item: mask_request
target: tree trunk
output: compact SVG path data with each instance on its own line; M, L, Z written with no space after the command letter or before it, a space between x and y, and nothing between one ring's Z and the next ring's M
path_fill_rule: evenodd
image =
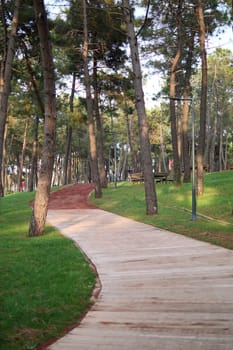
M201 0L196 0L196 15L199 26L199 35L201 55L202 69L201 93L200 112L200 124L199 141L197 155L197 194L202 196L204 189L204 183L203 185L204 177L203 179L204 173L203 169L204 161L205 146L206 136L206 121L207 99L207 61L205 43L205 26L203 9Z
M97 61L95 53L94 52L93 63L93 78L94 98L94 107L96 120L97 134L98 154L99 160L100 176L101 186L104 188L108 187L107 186L107 179L105 167L104 150L103 136L103 132L102 119L99 110L99 98L98 89L97 68Z
M89 137L90 145L91 167L91 177L95 187L95 197L99 199L102 195L101 186L99 177L97 157L97 153L95 133L94 123L93 110L93 106L91 94L90 80L88 66L88 36L87 17L86 4L86 0L83 0L83 9L84 31L84 39L82 57L83 55L84 69L85 86L86 92L86 99L88 119L88 123Z
M161 121L159 128L160 128L160 155L159 157L162 170L160 171L167 173L167 167L166 163L165 148L163 132L163 126Z
M133 169L136 169L137 163L136 158L136 154L132 140L131 131L131 122L129 119L128 107L126 98L123 91L124 110L125 119L127 128L127 134L129 149L131 156L131 164L130 164Z
M34 135L32 151L31 167L29 176L28 187L28 191L32 192L34 190L38 183L37 165L39 148L38 137L39 120L39 116L36 116L34 122ZM22 40L22 45L26 61L27 69L30 77L30 81L34 91L38 105L39 109L40 109L42 118L44 118L44 112L45 114L44 106L44 102L41 96L35 76L35 73L32 68L30 60L28 56L28 49L26 44Z
M61 168L62 170L62 160L60 155L57 155L54 160L53 171L52 182L52 186L61 186L62 184L62 179L63 181L61 174L62 176Z
M210 172L213 172L215 169L215 148L217 136L217 132L218 126L217 128L218 120L218 115L219 105L217 88L216 83L216 66L215 64L215 69L214 80L212 86L213 99L214 103L213 118L213 124L210 129L209 127L210 137L209 156L209 166Z
M180 168L181 170L182 158L183 157L182 150L182 142L183 144L182 135L182 108L181 100L177 102L177 114L176 112L177 120L177 133L178 151L178 155L180 162Z
M210 150L211 138L212 136L211 131L210 112L207 106L207 110L206 127L206 141L204 157L204 163L209 169L210 167Z
M223 158L224 166L224 170L227 170L228 158L228 136L226 133L225 147L225 151L223 155L224 159Z
M184 95L184 100L185 98L183 109L182 131L183 137L183 143L182 147L183 153L184 176L183 181L185 183L187 183L191 181L190 162L189 143L188 131L189 111L189 103L187 99L189 98L189 95L185 90Z
M31 167L30 174L29 178L28 191L32 192L37 185L38 183L38 176L37 171L38 171L37 167L38 157L38 146L39 148L38 141L38 132L39 122L39 118L40 117L36 116L34 122L34 135L32 151Z
M3 57L1 64L0 89L0 197L4 197L3 176L3 162L4 140L4 134L7 115L8 99L10 92L11 75L12 67L15 51L15 43L17 32L18 20L19 14L20 0L15 0L14 11L11 27L11 31L7 45L7 49L5 51L5 57Z
M180 161L178 149L178 145L177 126L175 102L175 84L176 86L175 79L175 72L172 68L171 70L170 79L170 90L169 94L170 100L170 109L171 129L172 142L173 158L173 163L174 179L176 183L176 185L180 185L181 183L181 176Z
M222 116L220 112L219 121L219 152L218 156L219 160L219 171L222 171L223 169L223 161L224 157L223 146L223 129Z
M6 123L5 127L3 143L3 150L2 167L2 172L3 186L4 190L8 191L9 190L8 181L8 172L6 168L7 161L6 163L7 156L6 145L8 130L8 123ZM6 189L5 188L6 185Z
M71 164L71 150L72 138L73 130L72 126L68 124L66 130L66 138L65 151L63 167L63 175L62 184L65 185L69 184L71 180L70 172Z
M19 160L18 177L18 181L17 185L18 189L18 192L24 189L25 189L25 185L24 187L22 183L23 180L25 184L25 177L23 173L23 168L25 153L27 141L28 124L28 120L26 120L25 125L24 135L23 138L23 142L21 154L19 156Z
M128 174L128 170L127 172L128 166L128 146L127 144L124 150L123 148L123 158L122 171L122 175L121 177L123 181L127 180Z
M191 91L190 82L192 70L192 61L193 57L194 45L195 32L196 31L192 30L191 37L188 43L188 54L186 67L185 74L184 91L183 95L184 99L183 114L182 124L183 142L183 156L184 172L184 176L183 181L187 183L191 181L190 160L190 145L188 133L189 116L190 112L189 104L189 100L191 97Z
M138 114L139 133L140 137L141 157L144 175L144 180L146 203L146 211L147 215L151 215L158 214L158 206L156 193L153 172L152 165L151 152L151 148L149 138L149 133L147 121L145 108L144 95L142 85L142 78L140 62L137 40L134 29L132 10L128 0L123 0L123 8L127 30L131 53L131 57L134 77L133 76L135 94L137 114Z
M179 153L178 142L178 131L177 126L176 107L175 103L176 97L176 71L181 59L182 49L181 26L181 18L180 14L182 5L180 0L177 12L177 28L178 34L177 41L177 49L175 57L172 60L170 75L170 87L169 91L170 103L170 108L171 130L172 141L173 157L173 161L174 179L178 187L181 183L181 170Z
M72 137L73 129L71 125L69 124L69 120L68 122L66 134L66 139L65 152L63 168L63 185L69 184L70 176L68 176L69 168L69 166L71 162L71 149ZM71 91L70 98L70 112L72 113L74 110L74 102L75 88L76 78L76 74L74 71L73 76L73 78Z
M34 205L29 228L29 236L37 236L43 234L46 220L51 182L53 169L55 146L56 107L55 78L51 43L50 40L49 31L46 12L44 2L43 0L33 0L37 25L40 41L41 55L44 78L45 113L44 130L44 140L42 154L40 174L35 199Z

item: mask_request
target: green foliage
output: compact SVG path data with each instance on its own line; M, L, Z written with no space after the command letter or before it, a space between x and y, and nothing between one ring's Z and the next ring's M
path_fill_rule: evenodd
M90 304L90 298L95 281L94 273L80 251L75 247L74 243L60 235L55 229L47 227L45 236L31 238L27 238L28 225L30 214L29 202L34 196L30 193L19 193L1 198L0 207L1 214L0 219L0 234L1 238L0 257L0 301L1 305L0 316L0 349L34 349L38 344L56 336L67 327L75 324L80 317Z
M202 240L233 249L233 189L232 187L233 171L225 171L220 173L208 173L205 177L205 194L197 199L197 205L198 219L195 221L191 221L191 208L192 204L191 191L191 184L183 184L181 188L171 184L157 184L156 189L158 198L159 212L158 216L146 216L145 211L145 203L144 186L141 184L133 184L129 182L118 183L117 190L110 186L104 191L102 199L92 199L93 203L103 209L155 226Z
M220 48L208 56L208 113L206 133L211 143L214 142L215 152L215 162L218 166L214 168L219 169L219 159L223 162L228 165L232 164L233 160L232 146L233 144L232 111L233 106L232 101L233 88L232 84L233 76L233 56L230 50ZM195 90L195 98L194 102L198 102L200 100L201 70L199 70L193 80L193 86ZM222 156L218 156L221 152L220 146L225 147ZM210 153L210 152L207 148L207 152Z

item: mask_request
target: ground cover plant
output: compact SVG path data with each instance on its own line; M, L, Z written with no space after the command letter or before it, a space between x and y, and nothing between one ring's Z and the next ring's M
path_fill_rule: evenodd
M31 193L20 193L0 198L0 331L0 349L8 350L21 349L35 349L38 344L57 336L61 336L60 332L68 326L75 324L77 320L90 305L90 299L95 281L95 274L82 254L72 242L65 238L54 229L47 225L45 235L28 239L27 234L31 208L30 210L28 203L35 196Z
M177 187L173 184L157 184L156 187L158 199L159 212L159 216L145 216L144 184L133 184L130 182L121 182L117 184L117 188L110 184L108 188L103 192L103 197L99 199L92 198L92 203L103 209L149 224L178 233L202 240L231 249L233 249L233 171L226 171L222 172L205 174L204 183L204 195L197 198L197 221L191 221L191 208L192 204L191 197L191 184L184 184L180 187Z

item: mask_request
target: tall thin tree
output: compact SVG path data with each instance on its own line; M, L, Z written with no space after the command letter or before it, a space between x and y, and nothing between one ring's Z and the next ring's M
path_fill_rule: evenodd
M176 52L174 57L171 61L170 78L169 94L170 100L170 112L171 124L172 146L173 150L174 168L174 177L177 185L181 185L181 175L180 160L180 156L178 146L178 140L177 119L175 103L176 99L176 94L177 88L176 90L177 80L177 73L179 65L182 55L182 32L181 27L182 19L181 14L182 16L182 5L183 1L179 0L176 12L174 14L176 21L177 29L176 48L177 46Z
M184 173L183 182L190 182L191 178L190 159L190 153L189 151L190 147L190 143L188 134L189 126L189 115L190 109L189 105L190 105L189 101L191 93L191 83L190 83L192 71L192 67L194 47L195 34L197 33L193 29L189 37L189 41L187 46L188 52L185 67L184 87L183 94L184 99L183 114L182 122L183 150L183 159Z
M98 198L102 196L101 186L100 181L98 168L97 153L95 133L93 103L91 93L91 89L89 73L88 64L88 32L87 17L86 0L83 0L83 10L84 32L84 38L83 49L82 53L84 66L85 86L86 92L86 99L88 119L88 123L89 137L90 145L91 167L91 175L95 188L95 197Z
M62 181L63 185L67 185L70 181L71 180L69 174L70 176L71 150L72 140L73 128L69 120L68 123L66 127L66 137L65 152L64 156L63 173L63 177ZM75 112L74 111L74 102L75 92L76 76L76 72L73 72L72 77L72 84L70 96L69 101L69 108L71 113Z
M5 37L5 44L6 46L3 59L1 63L0 84L0 197L4 197L3 173L3 167L4 139L5 127L6 123L8 103L8 99L10 92L12 65L14 57L15 51L15 44L16 40L18 23L19 15L19 11L21 0L16 0L14 6L14 12L11 24L11 30L9 38L7 42ZM4 1L1 2L1 8L4 17Z
M207 57L205 43L206 30L205 28L204 13L203 8L202 1L198 0L196 2L196 15L199 26L199 36L201 56L202 68L201 92L200 111L200 124L199 139L197 155L197 194L202 196L204 188L203 179L204 172L203 168L204 164L204 157L206 137L206 124L207 102Z
M137 39L134 28L133 17L133 13L132 9L128 0L122 0L124 16L130 46L133 71L133 76L136 106L138 117L139 131L140 139L141 157L144 175L144 180L146 203L146 211L147 215L153 215L158 213L158 206L156 193L153 173L152 164L151 153L151 149L149 137L149 132L145 108L144 94L142 86L142 77L139 53Z
M107 186L107 179L105 165L104 152L103 131L103 123L102 118L100 113L99 102L98 80L97 63L98 62L96 58L94 52L93 57L93 78L94 100L94 107L96 123L97 133L98 155L99 160L100 178L102 188L106 188Z
M56 108L55 79L52 49L50 39L47 17L44 2L43 0L33 0L35 14L40 41L41 56L42 62L44 82L44 99L45 109L44 132L44 140L42 154L40 173L39 177L34 206L29 227L29 236L37 236L43 234L44 230L47 213L49 197L52 175L54 159L55 145Z

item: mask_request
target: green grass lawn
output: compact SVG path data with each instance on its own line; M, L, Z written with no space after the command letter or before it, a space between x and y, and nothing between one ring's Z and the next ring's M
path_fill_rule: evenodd
M108 188L103 191L103 197L99 199L92 198L92 203L103 209L149 224L178 233L223 246L233 250L233 217L232 213L233 207L233 171L225 171L220 173L208 173L205 175L204 188L204 195L197 198L197 213L199 214L196 221L191 221L192 198L191 193L191 184L184 184L180 187L170 184L157 184L156 189L158 200L159 214L156 216L149 216L145 215L145 207L144 184L133 184L129 182L118 182L116 190L111 183Z
M46 227L46 234L40 237L28 238L27 234L31 209L27 205L33 197L33 193L20 193L0 198L0 349L6 350L21 349L35 349L38 344L56 336L68 326L75 324L77 320L90 305L90 299L95 281L95 275L82 255L73 242L65 238L57 231L50 227Z

